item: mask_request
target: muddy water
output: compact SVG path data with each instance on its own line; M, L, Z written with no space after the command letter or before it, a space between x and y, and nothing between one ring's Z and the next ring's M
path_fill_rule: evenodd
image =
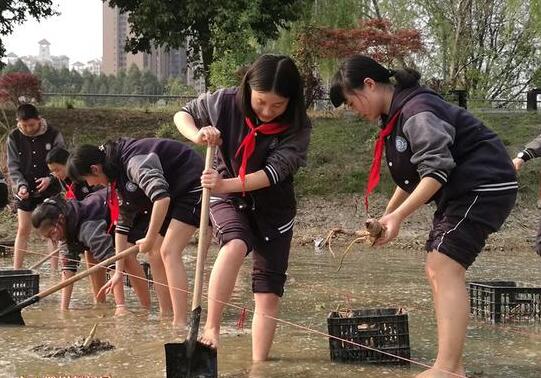
M169 319L160 319L154 311L150 314L137 310L131 289L127 289L127 300L134 313L122 318L114 318L112 303L95 309L90 299L88 282L84 280L75 286L72 303L74 309L64 314L59 312L59 294L53 295L23 312L27 327L0 329L0 377L47 375L80 375L126 377L163 377L165 368L163 346L164 342L181 341L184 335L170 328ZM360 246L348 256L340 272L335 274L337 262L327 253L317 255L311 247L299 248L292 252L287 290L283 303L281 318L306 327L325 332L327 312L350 301L353 308L404 307L409 311L411 358L429 365L436 355L435 327L429 289L424 278L423 267L424 253L420 251L372 250ZM239 310L227 309L219 357L220 377L411 377L423 368L413 365L405 368L378 366L336 364L329 361L329 346L326 338L289 325L280 325L272 352L272 362L256 365L250 364L250 346L249 319L245 330L236 329ZM465 360L469 372L481 377L541 377L541 325L521 324L497 327L478 322L471 322L465 353ZM531 250L518 253L484 252L468 273L470 279L520 280L541 285L541 260ZM97 337L112 343L117 348L99 355L72 360L53 360L40 358L29 350L34 346L47 342L63 346L87 334L95 322L99 323ZM232 302L249 308L253 306L250 291L250 262L242 270ZM46 266L41 268L41 289L60 278ZM195 251L192 247L185 258L188 266L192 271ZM10 259L0 259L0 267L10 266Z

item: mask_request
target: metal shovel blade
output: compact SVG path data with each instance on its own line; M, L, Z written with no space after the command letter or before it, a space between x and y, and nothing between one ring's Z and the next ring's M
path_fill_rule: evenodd
M15 302L9 293L6 289L0 289L0 325L25 325L24 321L21 314L21 308L17 307Z
M188 336L185 342L181 343L169 343L165 344L166 363L166 378L217 378L217 350L201 343L197 341L201 314L201 306L192 310L190 321L190 328Z

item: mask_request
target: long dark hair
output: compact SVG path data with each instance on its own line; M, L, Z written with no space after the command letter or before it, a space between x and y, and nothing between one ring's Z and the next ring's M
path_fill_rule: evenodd
M31 221L34 228L38 229L45 225L52 225L57 223L61 215L66 216L67 212L67 204L62 194L58 194L46 199L33 210L31 217Z
M91 166L99 164L103 167L103 171L110 182L119 176L120 165L118 161L116 142L109 141L100 146L86 145L81 145L71 154L67 162L67 173L71 180L80 182L84 181L83 176L91 175Z
M297 67L293 60L289 56L265 54L259 57L248 69L241 82L237 96L237 101L244 114L255 122L257 118L251 106L251 91L272 92L282 97L289 99L288 105L284 113L279 117L279 121L291 124L292 130L296 130L305 126L307 119L304 95L303 82Z
M330 91L330 98L332 103L336 108L345 102L345 95L354 91L363 89L365 78L370 78L376 82L387 84L392 84L390 78L394 78L396 88L400 90L413 87L418 86L421 76L419 72L410 68L406 68L399 70L392 70L386 68L372 58L362 55L355 55L343 61L339 69L334 75Z

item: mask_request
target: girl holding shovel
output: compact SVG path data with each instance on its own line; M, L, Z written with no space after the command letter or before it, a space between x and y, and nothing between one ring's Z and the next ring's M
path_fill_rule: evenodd
M98 147L87 145L80 146L68 159L68 172L70 176L86 181L89 185L104 185L109 187L108 203L111 209L112 223L116 225L115 234L117 251L123 251L129 242L137 242L141 252L148 253L161 313L166 314L173 311L173 326L185 327L187 319L187 279L182 257L182 253L199 224L201 191L200 177L204 166L199 154L187 146L175 141L164 139L140 139L122 138ZM103 289L109 291L117 285L122 285L122 273L124 261L120 260L117 264L116 273ZM138 240L130 240L128 236L131 230L136 230L145 237Z
M293 177L299 167L305 164L311 129L305 109L302 81L297 68L291 58L285 56L263 55L248 70L239 87L208 93L189 103L174 116L175 123L180 132L194 143L220 145L215 162L216 169L206 170L201 179L203 186L212 190L210 217L221 247L210 277L208 315L201 342L214 348L218 347L220 324L225 302L230 299L238 273L246 255L253 251L252 289L254 293L256 313L252 323L252 356L254 361L267 360L276 328L276 321L262 315L278 316L279 298L283 295L296 210Z
M461 375L465 374L462 355L469 315L469 303L465 285L465 273L485 244L486 238L501 227L514 205L518 187L512 162L499 138L466 110L447 103L436 93L419 85L420 74L410 69L395 71L387 69L369 57L355 56L344 61L334 77L330 95L335 107L346 104L368 121L381 122L382 126L377 143L367 189L366 196L377 185L382 154L384 149L391 174L397 186L380 221L385 230L384 235L376 241L377 246L385 244L397 237L402 222L426 202L434 201L437 206L427 244L426 274L431 285L438 329L438 354L433 368L422 373L417 377L439 377L450 376L441 370Z

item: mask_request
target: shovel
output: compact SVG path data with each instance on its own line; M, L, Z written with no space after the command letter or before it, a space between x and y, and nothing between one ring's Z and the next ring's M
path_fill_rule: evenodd
M165 344L166 363L166 378L213 378L217 377L217 350L197 341L199 327L201 314L201 302L203 282L204 264L207 251L207 237L209 217L210 190L203 187L197 257L194 289L192 303L192 311L190 321L190 329L186 341L182 343L169 343ZM212 168L214 153L214 146L207 146L205 165L205 170Z
M54 256L55 254L59 252L61 248L56 248L56 249L44 257L29 268L31 270L37 269L39 267L44 263Z
M24 321L21 314L21 309L33 304L37 302L41 299L93 273L101 268L106 267L121 259L139 251L139 246L136 245L129 248L120 253L113 256L74 276L51 287L31 297L16 304L8 291L4 289L0 290L0 325L25 325Z

